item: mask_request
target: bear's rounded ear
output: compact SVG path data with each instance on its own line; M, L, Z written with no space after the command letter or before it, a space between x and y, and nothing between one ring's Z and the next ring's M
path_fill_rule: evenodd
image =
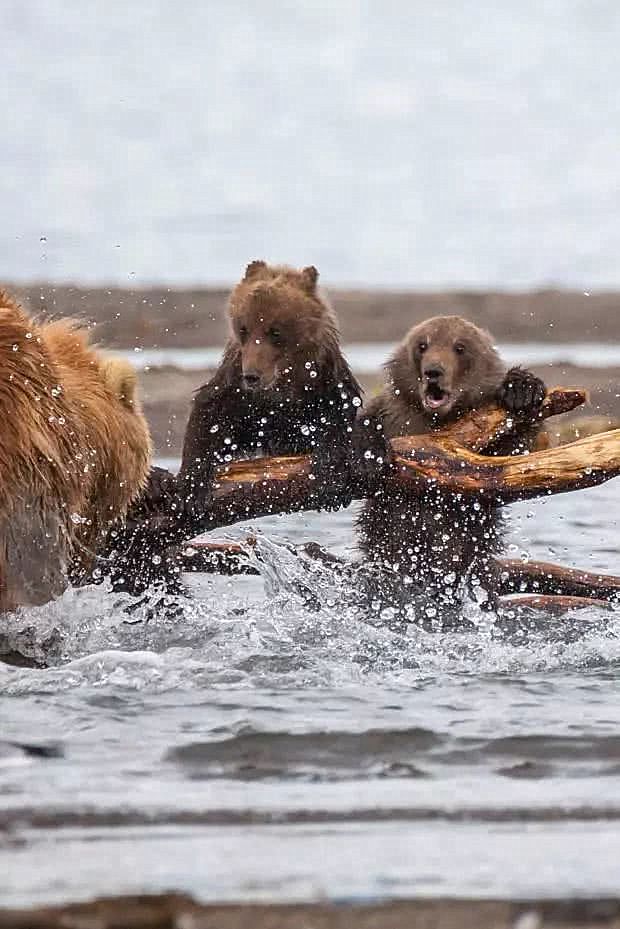
M303 268L301 272L302 285L307 292L311 294L315 293L317 282L319 277L319 273L315 266L308 266Z
M244 280L247 281L258 277L267 266L265 261L261 260L252 260L247 266L245 271Z

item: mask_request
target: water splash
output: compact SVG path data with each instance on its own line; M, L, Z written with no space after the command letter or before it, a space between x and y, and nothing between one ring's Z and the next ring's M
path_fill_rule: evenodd
M91 686L158 691L212 687L260 688L337 687L361 683L409 687L424 674L479 674L566 669L612 668L620 663L620 615L592 608L554 618L528 609L499 616L484 611L473 601L466 604L462 613L467 625L461 630L432 632L415 623L394 630L356 597L355 576L293 553L288 545L261 537L247 555L260 576L242 578L201 577L191 596L168 603L157 590L136 609L129 599L100 586L67 591L59 601L0 619L0 637L6 645L48 667L23 669L0 665L0 685L6 694Z

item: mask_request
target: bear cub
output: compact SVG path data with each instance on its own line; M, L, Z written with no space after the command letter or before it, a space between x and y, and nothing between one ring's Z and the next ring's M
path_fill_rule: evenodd
M227 310L231 332L221 361L211 380L196 392L184 438L181 468L176 478L164 469L152 467L146 492L130 513L126 527L116 535L112 576L115 588L140 594L153 583L163 583L169 592L179 591L179 572L174 549L168 550L165 538L154 553L151 538L140 530L141 522L149 515L167 511L180 495L183 504L178 516L205 509L213 490L217 467L233 460L274 455L313 454L316 478L315 507L327 509L347 504L352 496L350 463L354 452L354 429L362 392L341 351L336 317L318 290L318 272L312 265L299 270L255 260L247 266L243 279L233 288Z
M492 604L497 575L493 557L501 550L503 525L500 508L487 501L455 497L432 485L419 496L412 496L402 492L388 496L379 493L365 503L358 522L361 548L372 563L373 595L404 608L419 594L440 606L459 606L466 582L480 603ZM434 317L411 328L386 365L388 384L360 416L382 426L385 438L428 433L456 420L464 413L497 401L518 419L530 417L539 410L547 391L541 379L519 367L506 371L488 332L459 316ZM534 447L540 426L526 422L515 433L498 441L488 454L520 454Z
M312 266L297 270L284 266L272 266L260 260L249 263L242 281L233 289L228 306L230 336L221 362L212 379L196 393L184 439L182 462L177 483L188 506L202 505L211 492L217 466L235 459L286 454L316 454L317 506L325 507L343 502L348 482L348 462L351 454L353 429L362 391L341 352L336 317L317 289L318 271Z

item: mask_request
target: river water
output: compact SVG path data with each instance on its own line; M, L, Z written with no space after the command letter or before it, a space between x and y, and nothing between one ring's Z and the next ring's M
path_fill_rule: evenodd
M418 895L494 897L613 894L617 892L620 845L620 616L592 609L556 618L530 613L508 626L468 605L469 631L438 634L411 627L406 635L388 631L371 614L357 615L349 592L324 568L312 570L290 554L282 542L315 539L342 555L354 554L352 512L267 519L260 523L260 577L194 579L181 615L129 625L114 596L98 588L71 592L54 604L4 621L2 630L35 654L47 654L49 668L37 670L0 666L0 899L4 905L86 898L96 894L179 888L206 900L362 899ZM619 481L595 489L511 508L510 552L618 572ZM314 596L300 594L299 580Z
M589 342L550 344L531 341L526 343L504 343L498 346L498 350L507 367L518 364L533 366L558 364L562 363L586 367L602 368L620 365L620 343ZM210 346L193 349L174 348L166 349L139 348L113 351L114 355L125 357L139 370L165 366L177 367L183 370L201 370L217 367L224 351L223 346ZM348 362L355 371L361 373L377 373L396 347L395 343L370 342L345 345L343 349Z

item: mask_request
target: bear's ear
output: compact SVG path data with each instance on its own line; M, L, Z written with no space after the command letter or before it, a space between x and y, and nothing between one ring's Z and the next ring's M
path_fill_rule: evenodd
M319 273L315 266L308 266L302 269L301 274L302 286L309 294L313 294L315 292L317 283L319 277Z
M265 261L261 260L252 260L247 266L243 280L248 281L256 278L260 276L262 272L267 266Z

